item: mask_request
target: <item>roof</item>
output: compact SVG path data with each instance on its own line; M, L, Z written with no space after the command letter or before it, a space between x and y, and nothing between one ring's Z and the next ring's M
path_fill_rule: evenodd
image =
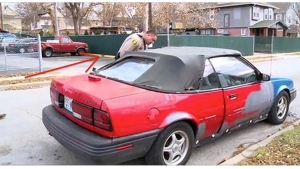
M288 26L286 24L279 20L266 20L259 22L249 27L250 28L269 28L275 25L275 24L279 24L283 27L282 28L288 29Z
M289 30L287 30L287 33L296 33L300 32L300 27L296 25L291 25Z
M205 8L218 8L233 7L237 6L252 5L267 7L272 7L270 8L278 9L278 7L266 2L256 2L258 3L252 2L218 2L216 3L207 3L202 6Z
M271 4L279 8L280 9L276 9L275 8L274 13L284 13L288 10L292 3L288 2L289 3L285 3L271 2L273 3L269 3Z
M186 46L182 46L180 47L162 47L164 48L151 49L145 50L145 52L158 53L162 54L175 56L181 58L189 56L203 56L207 58L216 56L225 55L241 55L241 53L239 51L231 49L218 48L208 47L200 47Z
M133 56L137 56L140 58L144 58L140 62L144 63L146 59L154 61L154 64L144 73L137 79L132 83L143 85L151 86L155 86L161 90L166 91L180 91L178 92L186 91L190 89L195 89L199 83L199 79L203 74L204 71L206 58L221 55L240 55L240 52L235 50L227 49L204 47L184 47L166 47L154 49L149 49L142 51L136 51L126 52L124 56L113 64L109 66L112 66L117 63L130 58L136 58Z

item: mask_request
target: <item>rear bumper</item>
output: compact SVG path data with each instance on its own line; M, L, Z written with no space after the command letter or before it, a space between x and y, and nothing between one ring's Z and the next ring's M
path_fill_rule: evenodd
M290 102L291 102L296 98L297 94L297 90L295 89L291 91L290 92Z
M161 130L156 130L148 132L133 135L120 138L113 139L102 137L85 129L81 127L69 120L64 116L55 110L51 104L42 110L42 119L44 124L46 128L53 137L61 144L76 154L94 162L104 164L117 164L139 158L145 156L151 147L158 134ZM117 148L123 145L127 145L129 144L133 144L132 148L124 150L118 150Z

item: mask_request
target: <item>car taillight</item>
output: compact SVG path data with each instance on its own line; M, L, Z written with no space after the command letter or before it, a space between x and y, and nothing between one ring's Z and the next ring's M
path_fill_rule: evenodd
M77 118L78 118L85 122L89 124L92 124L93 123L92 116L92 112L93 108L85 105L76 101L73 100L72 103L73 116L75 112L76 114L77 112Z
M111 131L112 131L112 128L110 118L108 114L108 113L105 112L101 110L95 109L94 112L93 116L94 118L94 126L95 126L104 130Z
M51 99L55 105L56 105L61 108L63 107L64 103L64 99L63 95L58 92L58 91L51 87L50 90L50 95Z
M9 47L13 47L14 45L13 44L9 44Z

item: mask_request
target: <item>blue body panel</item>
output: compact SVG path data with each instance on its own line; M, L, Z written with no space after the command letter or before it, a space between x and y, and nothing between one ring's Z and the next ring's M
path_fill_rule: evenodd
M282 78L274 77L274 78L272 77L270 81L273 85L274 93L274 99L276 98L279 93L283 90L293 91L294 89L294 85L292 79L286 78Z

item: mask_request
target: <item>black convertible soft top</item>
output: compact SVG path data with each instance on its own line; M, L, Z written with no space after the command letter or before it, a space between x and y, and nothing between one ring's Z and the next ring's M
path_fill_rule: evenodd
M154 59L155 63L143 74L132 83L137 85L141 85L157 87L161 90L166 91L170 91L181 92L189 90L196 89L199 84L199 79L202 77L205 65L206 58L223 55L241 55L241 53L235 50L223 49L219 48L197 47L162 47L164 48L150 49L140 52L134 51L125 53L124 57L116 61L115 63L122 62L122 60L127 59L131 57L136 57L148 59Z

